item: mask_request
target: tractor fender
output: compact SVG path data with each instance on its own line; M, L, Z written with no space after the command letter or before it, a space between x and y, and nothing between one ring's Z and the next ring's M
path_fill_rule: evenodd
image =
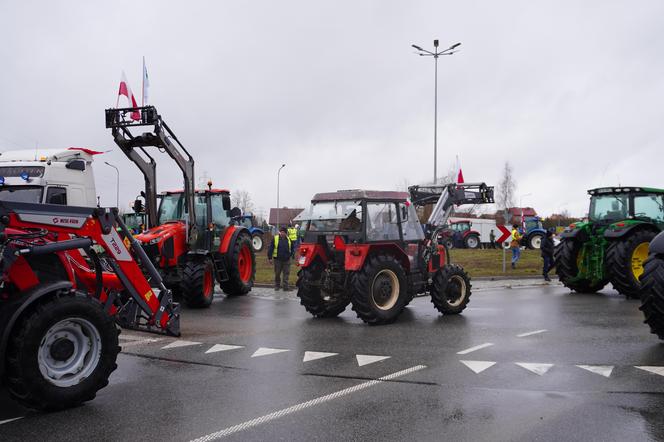
M481 237L481 236L479 232L474 230L469 230L465 232L464 232L463 236L464 240L467 236L472 235L477 235L475 236Z
M561 233L560 236L561 239L568 239L577 240L581 242L588 240L588 235L585 230L581 229L573 229L569 230L566 230Z
M312 265L316 259L320 259L320 260L325 267L328 261L328 258L324 248L320 244L316 243L303 243L299 245L298 253L298 257L296 263L296 265L302 268L306 268Z
M657 235L649 244L649 253L656 255L664 255L664 232Z
M3 308L0 313L0 378L2 378L5 368L5 354L11 333L14 326L24 312L38 301L59 291L72 289L73 285L70 281L57 281L37 285L31 289L21 294L19 298L14 301L3 304Z
M358 271L362 268L367 257L378 252L387 251L394 255L402 265L408 274L410 271L410 262L406 253L401 247L393 243L377 243L373 244L347 244L345 252L345 271Z
M226 255L228 251L232 246L240 235L244 233L250 236L249 230L243 226L232 225L227 228L224 232L224 236L220 244L219 252L223 255Z
M249 231L252 236L257 234L258 235L264 235L264 231L260 228L255 227L251 227L249 230Z
M615 229L606 229L604 233L604 237L609 240L620 238L632 233L637 229L655 230L658 231L658 230L653 228L651 224L647 223L639 223L635 224L629 225Z

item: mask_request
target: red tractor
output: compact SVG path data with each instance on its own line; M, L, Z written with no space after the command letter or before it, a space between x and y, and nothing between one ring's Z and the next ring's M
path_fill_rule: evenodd
M465 220L460 221L454 221L449 224L449 227L442 231L439 241L443 241L448 248L464 248L475 249L480 248L481 244L480 236L480 232L473 230L471 221Z
M107 385L109 376L117 366L119 324L124 327L179 336L179 307L163 284L157 271L117 214L117 209L86 208L55 205L0 201L0 267L2 275L0 286L0 378L16 401L30 408L51 410L71 407L94 398L97 391ZM93 246L104 248L103 256L97 255ZM156 293L151 285L160 288Z
M372 325L392 323L416 294L428 292L436 309L443 314L458 314L466 308L471 292L470 279L461 266L451 264L445 247L431 238L437 238L455 205L493 203L493 188L485 185L465 183L439 186L412 186L408 192L352 190L316 194L313 198L311 208L294 219L306 223L305 238L299 249L298 297L306 310L316 317L335 317L350 304L360 319ZM436 203L425 229L421 226L414 206Z
M242 214L238 208L231 209L230 195L227 190L215 189L208 182L208 189L194 190L194 160L163 120L153 106L136 108L106 109L106 127L111 128L115 142L130 160L136 164L144 175L146 209L148 230L137 236L145 251L160 271L166 285L177 296L181 296L190 307L209 307L213 298L215 280L228 296L243 295L249 292L253 285L256 267L250 231L235 221ZM184 176L184 190L162 193L157 204L156 181L156 161L145 149L152 146L166 152L176 163ZM154 130L138 135L132 134L128 128L136 126L152 126ZM137 121L131 119L130 115L138 113L141 118Z

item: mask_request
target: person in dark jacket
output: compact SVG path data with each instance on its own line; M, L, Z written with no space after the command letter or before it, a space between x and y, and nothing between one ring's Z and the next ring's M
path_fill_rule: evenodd
M553 234L552 230L547 230L545 236L542 240L541 245L541 255L543 259L543 275L545 281L551 281L548 275L553 266L554 245L553 240Z
M281 288L285 291L290 291L288 278L289 278L291 258L293 258L294 250L293 244L288 234L286 226L279 229L279 234L275 236L269 247L267 252L268 260L270 264L274 263L275 279L275 291Z

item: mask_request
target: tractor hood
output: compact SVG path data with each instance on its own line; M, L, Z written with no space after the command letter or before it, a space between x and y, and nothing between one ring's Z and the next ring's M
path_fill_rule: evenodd
M157 244L173 236L185 235L185 231L186 227L184 222L170 222L150 229L136 236L137 240L144 244Z

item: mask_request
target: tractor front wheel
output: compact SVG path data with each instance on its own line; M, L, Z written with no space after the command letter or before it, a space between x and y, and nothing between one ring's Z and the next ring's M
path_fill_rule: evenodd
M643 264L648 255L649 243L657 234L653 231L649 230L640 230L624 238L617 239L611 242L607 248L606 255L606 264L610 281L615 289L628 298L640 298L641 283L639 279L644 272L644 268Z
M223 291L229 296L235 296L244 295L251 291L254 281L256 270L255 256L251 238L247 234L243 234L238 237L233 246L228 252L228 267L229 279L220 284Z
M263 236L260 234L253 234L252 237L252 245L253 249L255 252L259 252L263 250L264 245L263 240Z
M660 339L664 340L664 260L656 256L652 256L644 263L644 272L641 278L642 289L641 302L640 310L644 312L645 322L650 327L651 333L656 334Z
M590 279L577 278L580 272L579 265L583 262L582 249L582 244L570 239L564 239L554 248L554 260L557 274L563 285L573 291L581 293L594 293L600 290L606 285L606 281L601 281L593 284Z
M541 233L534 233L528 238L527 245L529 249L540 249L543 236Z
M84 293L76 291L62 291L47 301L37 305L33 310L24 315L13 331L8 344L6 380L10 394L16 401L27 407L42 410L59 410L72 407L95 398L97 391L105 387L112 372L117 368L116 361L119 352L118 337L120 332L111 316L105 312L101 303Z
M360 319L371 325L378 325L392 323L402 311L407 301L408 296L408 290L406 286L406 275L401 265L392 255L380 254L369 257L361 270L354 274L351 283L351 296L352 308Z
M350 302L350 299L346 293L328 293L321 288L323 271L320 265L314 265L314 266L302 269L298 274L298 279L296 284L298 288L297 296L300 298L300 304L304 306L306 310L315 317L322 318L328 318L335 317L342 313Z
M464 243L465 247L469 249L478 249L480 246L480 240L478 236L473 234L472 234L470 235L469 235L465 238Z
M461 266L448 264L437 270L434 275L430 292L431 296L431 300L437 310L443 314L459 314L467 307L471 293L471 286L470 279L468 275Z
M212 302L214 293L214 281L215 277L213 261L208 257L201 259L194 259L187 261L184 265L182 272L182 279L180 289L181 296L189 307L196 308L206 308L210 306Z

